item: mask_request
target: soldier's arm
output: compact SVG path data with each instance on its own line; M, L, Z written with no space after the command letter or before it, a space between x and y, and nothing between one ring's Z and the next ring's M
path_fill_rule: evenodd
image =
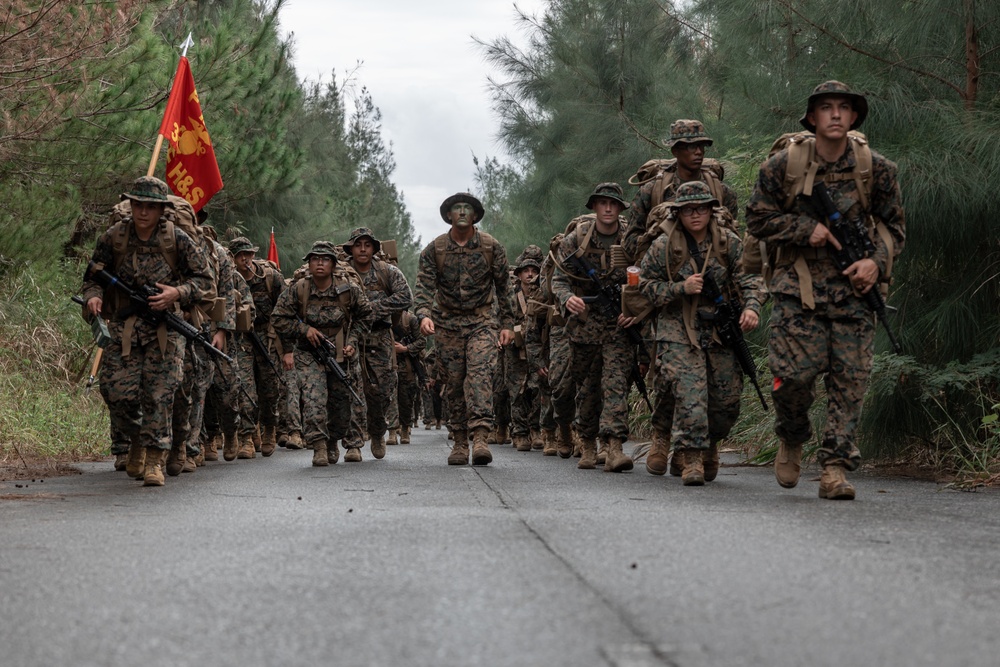
M437 288L437 273L434 252L434 245L433 241L420 253L416 286L413 301L415 315L419 318L430 317Z
M216 295L215 280L210 267L208 257L205 250L193 242L189 236L180 230L176 230L176 238L178 261L178 271L182 278L175 286L179 293L179 302L182 308L189 308L195 303L204 299L213 299Z
M906 237L905 218L898 178L898 169L894 163L876 154L873 161L872 187L870 199L870 211L876 221L884 223L893 240L893 256L897 258L904 246ZM879 268L880 275L884 276L887 269L888 249L879 235L875 233L874 242L877 251L872 258Z
M739 218L739 213L738 198L735 189L724 183L722 184L724 196L723 206L729 210L734 222L737 222Z
M102 267L106 270L110 272L114 271L113 262L113 250L109 233L105 232L98 240L91 258L92 262ZM94 280L89 278L83 281L82 292L82 298L86 302L93 298L104 298L104 288Z
M407 347L408 352L412 354L422 354L426 346L426 339L420 331L416 318L413 318L410 322L409 330L408 333L412 340L410 344Z
M622 240L622 246L625 252L631 259L637 255L639 238L645 231L651 200L652 183L646 183L639 189L628 210L628 221L625 234Z
M787 151L781 151L770 158L762 165L750 199L746 208L746 220L747 230L757 238L773 244L783 244L805 246L809 244L809 239L820 220L807 215L785 212L783 183L787 161Z
M294 290L286 288L279 297L272 312L272 324L282 343L283 348L290 351L298 342L300 337L305 335L306 325L299 323L298 300Z
M684 281L676 282L668 274L668 269L666 265L666 251L668 236L662 235L654 240L641 262L639 290L645 296L657 307L661 308L684 296Z
M494 246L492 270L497 299L500 330L513 330L513 311L509 295L510 289L510 283L507 259L505 250L501 244L495 242Z
M217 323L217 328L225 330L235 330L235 319L236 301L234 293L235 287L233 276L235 268L223 247L217 244L215 248L219 258L219 280L217 286L218 293L226 299L226 313L225 320Z
M750 310L759 315L762 307L769 297L763 277L759 274L744 273L742 263L743 246L737 234L729 232L729 255L727 259L730 273L735 284L739 287L744 310Z
M560 244L556 252L557 257L560 261L556 262L552 275L551 286L552 293L561 312L566 314L566 302L575 295L573 291L573 285L569 277L563 270L562 258L569 256L577 250L575 234L569 234Z
M386 263L390 285L389 289L391 293L379 298L373 305L375 319L381 319L395 313L408 309L413 301L412 293L404 275L398 267Z
M359 345L358 340L360 336L369 332L374 318L374 311L370 301L367 297L364 289L352 282L350 286L352 293L352 301L351 326L345 344L350 345L357 349Z

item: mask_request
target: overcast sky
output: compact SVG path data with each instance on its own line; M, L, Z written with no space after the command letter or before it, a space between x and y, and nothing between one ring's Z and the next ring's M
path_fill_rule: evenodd
M449 194L474 188L472 157L505 156L495 138L498 124L492 114L486 77L490 73L472 36L488 41L505 34L519 44L526 41L516 24L516 13L513 0L431 0L423 3L410 0L386 0L363 2L356 0L289 0L280 15L281 30L294 35L294 62L300 78L329 80L331 72L336 72L339 83L358 61L364 62L356 75L359 84L366 86L383 115L383 137L391 143L397 165L393 180L402 191L417 232L425 244L447 228L437 212L440 204ZM516 5L528 14L539 14L546 3L542 0L517 0Z

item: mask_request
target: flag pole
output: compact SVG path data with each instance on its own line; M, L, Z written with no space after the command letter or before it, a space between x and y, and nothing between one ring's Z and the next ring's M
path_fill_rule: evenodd
M147 176L153 177L161 150L164 138L162 134L158 134L147 172ZM185 57L190 46L194 45L191 31L186 38L179 46L182 50L181 58Z

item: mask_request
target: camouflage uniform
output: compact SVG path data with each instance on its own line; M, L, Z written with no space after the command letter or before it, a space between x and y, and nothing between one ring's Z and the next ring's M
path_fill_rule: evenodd
M358 272L373 312L371 330L360 337L360 364L367 407L366 422L373 455L377 458L383 458L385 451L385 435L389 425L387 421L397 389L397 372L392 333L392 320L412 304L411 289L401 271L389 262L373 257L367 272L361 273L352 258L347 261ZM365 236L373 242L375 254L381 250L381 244L369 228L359 228L352 231L350 240L343 245L344 252L350 255L352 246Z
M185 341L181 335L121 312L128 305L127 298L115 287L103 288L90 272L83 283L83 299L88 302L95 297L103 300L101 316L107 318L112 341L105 347L100 379L100 391L108 406L113 428L127 434L136 451L145 449L146 463L141 473L149 484L152 474L162 477L160 469L166 452L171 448L174 398L182 377ZM167 223L162 217L148 240L141 240L131 219L125 220L104 233L98 240L92 258L93 263L117 275L122 282L137 287L159 283L175 286L180 294L178 304L180 309L190 308L200 300L214 297L213 279L206 255L188 235L173 224L176 266L172 269L161 242L167 232ZM130 191L123 198L172 206L167 198L169 190L164 182L151 177L137 179ZM114 246L116 233L124 229L125 248L122 256L116 257Z
M815 398L815 380L823 373L827 394L826 424L817 455L824 468L833 465L854 471L860 463L860 454L854 441L872 361L874 344L874 319L871 311L834 264L825 246L813 248L808 240L818 224L826 221L805 195L799 195L787 206L784 186L789 150L784 148L767 159L761 167L747 210L747 230L768 244L769 253L775 256L769 287L774 296L769 347L769 367L775 379L772 395L775 406L777 434L784 446L799 447L813 436L807 411ZM834 164L820 160L815 182L824 181L845 220L868 214L885 225L894 243L894 255L899 255L905 240L905 224L896 164L873 151L868 211L862 209L859 190L853 178L841 178L855 169L856 153L849 139L846 150ZM809 110L818 96L834 94L852 98L859 115L851 130L862 123L868 104L837 81L819 85L809 100ZM807 309L796 263L800 256L804 259L815 305ZM876 250L873 259L883 277L890 257L887 246L877 234L873 237ZM801 122L811 131L816 131L804 117Z
M359 339L370 330L373 310L362 287L348 277L345 268L334 265L331 285L319 291L313 278L306 278L283 292L273 310L272 321L286 354L292 352L302 394L303 438L314 450L313 465L327 465L321 458L335 463L339 456L337 441L343 439L346 449L359 449L364 445L358 431L351 426L353 400L348 387L320 365L313 353L313 347L305 335L312 326L331 341L341 338L344 344L337 343L339 357L344 346L353 346L357 352ZM357 392L360 388L356 357L340 361ZM336 257L331 243L321 241L314 244L304 261L315 254ZM303 313L300 290L306 290L307 302Z
M743 374L733 351L722 345L711 321L703 316L714 313L714 303L705 295L686 295L684 281L694 274L710 274L732 303L742 303L741 311L748 309L758 314L766 295L761 276L745 273L742 268L742 244L737 234L720 224L717 216L709 222L707 237L697 245L699 261L692 257L689 245L695 238L688 239L678 218L680 207L691 204L720 205L707 186L699 181L679 187L671 215L677 226L672 233L659 235L652 243L641 264L640 290L658 310L656 328L659 370L652 427L658 432L672 435L676 455L686 450L698 450L698 458L727 436L739 416Z
M486 447L486 434L493 426L492 381L497 359L497 329L510 330L512 317L508 299L509 283L507 259L503 245L476 229L470 240L462 247L446 232L421 251L414 304L418 321L430 316L435 325L436 348L445 369L449 427L453 430L456 448L466 441L471 430L477 448ZM448 198L441 205L441 217L450 223L448 213L455 201L473 203L479 220L484 212L481 203L470 195L462 193ZM499 324L492 314L496 303L499 307ZM442 253L442 269L438 270L438 245Z
M587 451L596 447L595 439L599 436L609 447L621 454L621 446L628 438L628 402L629 376L636 359L636 351L625 330L594 307L589 306L582 316L571 315L566 306L571 297L593 295L597 293L592 281L564 260L582 249L584 258L597 269L602 285L620 286L626 282L625 268L612 268L610 261L610 246L620 244L625 230L624 219L620 218L615 232L607 237L597 231L597 222L583 221L560 242L558 258L552 278L552 290L561 311L567 318L566 333L570 342L572 363L570 370L572 384L564 382L557 390L560 402L569 402L568 393L576 388L576 410L579 433ZM626 207L620 186L615 183L603 183L598 186L588 201L588 209L598 197L614 199ZM631 470L631 459L623 456L621 464L606 465L605 470ZM581 459L581 468L593 467L589 459ZM589 243L583 243L589 235Z
M440 430L440 423L443 418L441 393L444 385L445 378L439 371L440 365L436 347L432 342L424 357L424 366L428 376L428 384L423 390L423 396L422 400L424 413L423 419L426 429L430 429L433 424Z
M398 372L398 392L397 399L400 429L400 437L403 444L408 444L411 427L415 424L417 416L415 405L421 386L417 363L426 378L426 370L422 358L425 347L425 338L420 332L416 317L408 311L403 311L399 324L393 326L394 341L406 346L408 353L401 355L397 354Z
M536 281L525 290L519 277L521 271L531 266L540 272L539 250L537 246L528 246L538 252L527 250L518 259L514 270L515 284L511 297L511 308L514 315L515 343L504 350L509 370L508 386L511 399L512 435L514 446L521 451L527 451L537 444L540 449L539 423L540 406L537 358L532 364L527 343L530 330L535 329L534 317L528 316L528 302L540 299L540 288Z

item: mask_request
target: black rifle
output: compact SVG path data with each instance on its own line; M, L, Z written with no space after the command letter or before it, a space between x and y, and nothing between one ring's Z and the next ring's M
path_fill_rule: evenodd
M278 370L272 360L265 345L259 335L255 331L252 330L244 332L252 343L252 347L256 350L261 357L266 360L280 383L286 384L282 375Z
M876 249L861 218L845 219L838 209L824 183L819 182L814 184L811 198L829 224L829 229L843 247L838 251L830 247L831 257L839 270L843 271L858 260L874 255ZM861 295L869 309L874 312L879 322L883 325L895 353L902 354L902 348L891 328L888 318L887 307L877 284Z
M359 395L354 390L346 373L336 360L336 346L325 337L321 337L321 346L313 346L312 351L318 363L335 376L335 378L344 384L350 392L358 404L362 404L363 402Z
M407 351L404 356L410 359L414 367L414 371L417 376L420 387L424 387L427 382L427 378L423 362L418 353ZM394 325L392 328L394 335L398 337L398 342L407 347L414 342L415 337L409 334L403 334L403 330L401 325Z
M618 316L622 314L621 305L621 285L611 285L603 283L597 274L597 270L588 260L575 254L571 254L563 259L562 263L570 262L577 270L589 278L597 291L595 295L581 297L585 304L594 304L603 316L617 323ZM630 375L651 413L653 409L644 379L637 363L633 363ZM636 325L624 329L632 345L637 346L644 356L648 355L642 336Z
M233 363L233 359L213 345L206 332L201 331L173 312L153 310L149 304L148 299L161 292L157 287L146 285L135 287L124 282L118 277L103 269L97 270L95 263L91 261L88 266L87 275L92 276L97 283L106 288L116 287L128 297L129 305L117 315L121 317L127 317L134 314L144 321L154 326L165 324L167 328L182 335L185 339L199 345L214 357Z

